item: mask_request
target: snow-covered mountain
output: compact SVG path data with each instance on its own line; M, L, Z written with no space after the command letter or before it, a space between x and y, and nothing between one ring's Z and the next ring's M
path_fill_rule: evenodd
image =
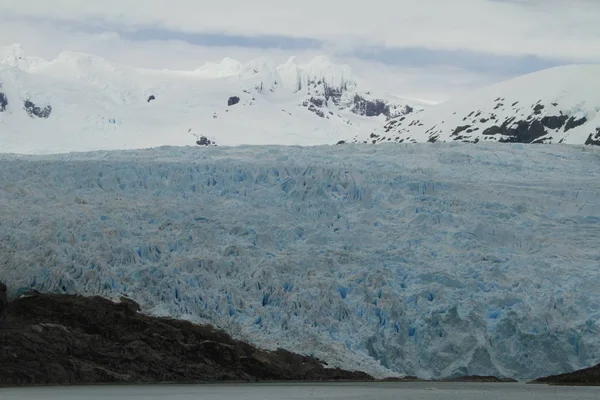
M449 143L323 146L177 147L127 151L28 156L0 154L0 276L14 294L33 288L42 291L95 294L112 297L131 296L148 312L212 323L268 349L278 346L314 355L332 364L385 376L395 373L434 377L471 374L532 378L576 369L600 363L600 195L600 147L481 143L475 144Z
M574 65L553 68L530 74L497 84L425 109L419 112L391 119L381 127L371 132L356 136L351 141L369 143L392 142L422 142L449 141L476 142L484 140L503 142L536 143L600 144L600 65Z
M283 65L276 65L268 60L256 60L243 64L231 59L205 65L193 71L167 71L135 69L114 65L101 58L90 55L64 52L51 61L26 56L20 46L14 45L0 52L0 152L42 153L110 149L144 148L163 145L192 145L196 142L221 145L261 144L308 145L332 143L362 131L370 131L391 117L410 113L413 109L404 101L389 95L375 95L359 87L364 87L347 66L332 64L326 57L318 57L307 64L300 64L293 58Z

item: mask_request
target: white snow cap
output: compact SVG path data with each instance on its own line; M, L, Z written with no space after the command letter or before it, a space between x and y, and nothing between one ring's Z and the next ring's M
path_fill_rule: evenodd
M121 66L94 55L64 51L51 61L25 56L21 45L4 49L0 66L0 79L9 102L9 111L0 115L0 152L47 153L104 149L144 148L165 145L196 145L196 134L209 137L221 146L247 144L311 145L337 143L348 135L354 136L360 131L371 131L381 124L381 119L365 117L353 111L355 94L368 95L355 91L355 85L347 83L351 79L355 81L348 66L334 64L324 56L300 65L295 57L280 65L266 57L244 62L227 57L217 63L208 63L191 71L153 70ZM29 99L39 106L52 106L51 115L43 121L29 116L17 104ZM336 101L325 101L326 88L323 82L330 86L349 88L343 91L336 91ZM402 99L390 98L390 104L406 104ZM234 107L228 105L230 97L240 98ZM314 98L318 106L309 102Z
M210 62L203 65L194 71L199 74L208 78L220 78L238 75L242 69L242 64L238 61L228 57L226 57L219 63Z
M21 44L15 44L1 48L0 49L0 64L3 64L22 69L27 69L28 65L25 53Z

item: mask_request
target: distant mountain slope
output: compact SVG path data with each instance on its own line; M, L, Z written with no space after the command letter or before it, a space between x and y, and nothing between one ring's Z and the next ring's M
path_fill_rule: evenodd
M46 153L50 152L142 148L163 145L192 145L196 142L221 145L258 144L312 145L332 143L362 131L369 132L390 118L412 112L412 108L399 99L385 94L374 95L354 76L348 66L332 64L326 57L318 57L307 64L299 64L294 57L281 66L267 60L256 60L243 64L231 59L205 65L193 71L144 70L118 66L92 55L64 52L52 61L26 56L20 46L16 45L0 51L0 152Z
M600 364L591 367L567 373L560 374L536 379L532 383L544 383L560 385L592 385L596 386L600 385Z
M420 142L451 141L474 142L485 140L501 142L538 143L600 144L600 65L575 65L554 68L526 75L506 82L500 83L438 105L429 107L424 111L391 119L381 128L376 129L369 134L354 137L355 142L375 143L392 141L399 142Z

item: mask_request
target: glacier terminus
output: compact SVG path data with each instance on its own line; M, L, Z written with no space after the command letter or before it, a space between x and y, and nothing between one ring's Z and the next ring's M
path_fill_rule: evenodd
M318 357L333 365L363 370L378 376L407 375L434 378L471 374L530 378L584 367L600 362L600 252L600 148L570 144L561 146L484 143L440 143L320 146L160 147L143 150L101 151L52 155L0 155L0 267L12 296L30 290L98 295L114 298L125 295L140 303L144 312L210 323L262 347L296 349Z

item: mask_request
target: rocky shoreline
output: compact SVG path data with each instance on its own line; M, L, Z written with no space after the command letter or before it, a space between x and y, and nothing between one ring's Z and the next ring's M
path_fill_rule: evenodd
M432 382L411 376L377 379L363 372L329 368L325 362L312 357L296 354L286 350L267 351L259 349L210 326L194 324L186 321L148 316L140 313L138 303L123 297L118 303L97 296L89 297L74 295L44 294L33 291L9 302L6 296L6 288L0 281L0 386L179 383L236 382L288 382L333 381L394 382ZM600 385L600 365L570 373L540 378L530 383L565 385ZM517 380L492 376L465 376L444 379L440 382L511 383Z
M0 323L0 386L36 385L68 385L110 383L171 383L289 381L374 381L373 377L363 372L348 371L337 368L327 368L326 364L318 359L293 353L286 350L264 351L244 342L233 339L228 334L208 326L196 325L186 321L146 316L138 312L139 308L135 302L124 298L119 304L100 297L31 293L8 302L5 296L0 301L5 307Z
M477 376L464 376L452 378L444 379L440 381L445 382L459 382L463 383L467 382L476 383L517 383L518 381L512 378L502 378L494 376Z
M591 386L600 386L600 364L592 367L579 370L573 372L549 376L537 379L530 383L540 384L563 385L571 385L576 386L580 385Z

